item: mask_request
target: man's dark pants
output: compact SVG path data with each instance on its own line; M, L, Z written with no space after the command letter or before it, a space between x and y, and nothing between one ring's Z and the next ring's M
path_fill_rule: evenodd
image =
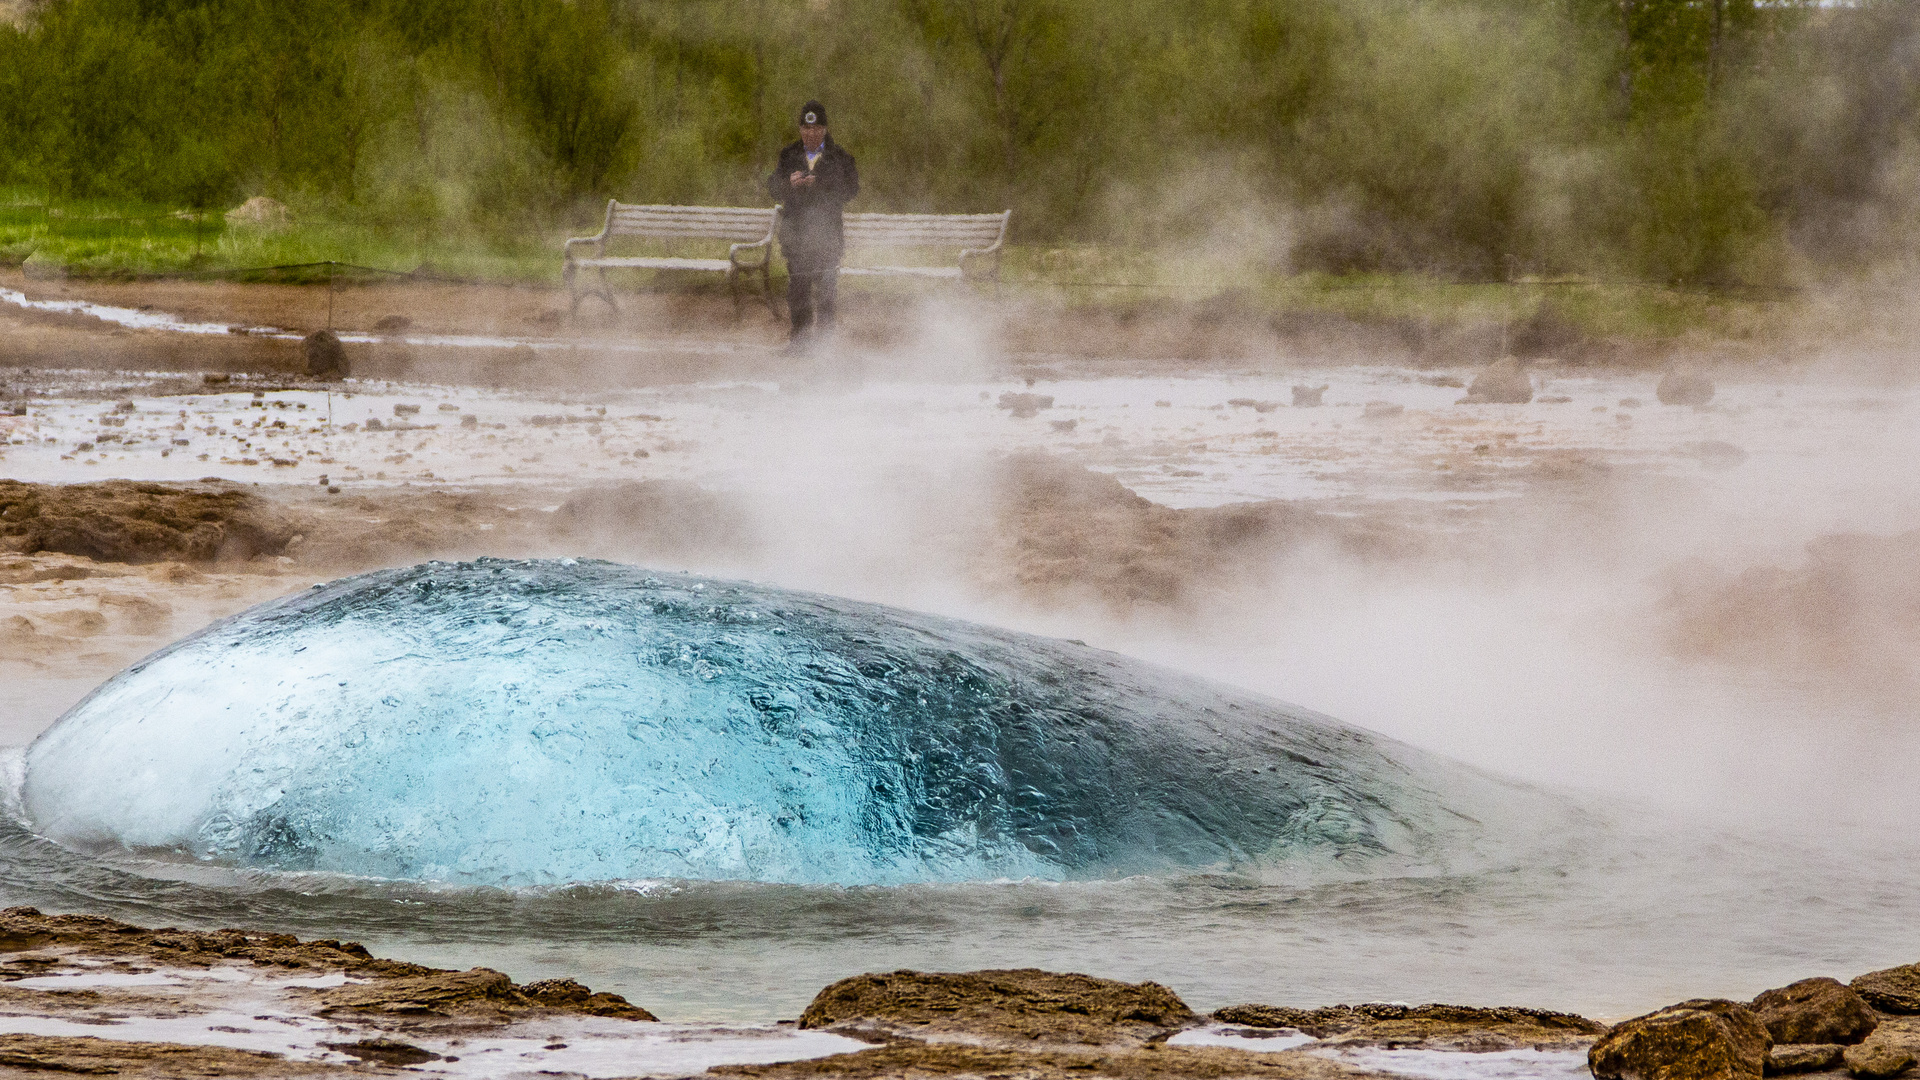
M838 258L831 261L797 260L788 256L789 275L788 296L791 324L791 340L800 341L812 336L822 336L832 331L835 320L838 269Z

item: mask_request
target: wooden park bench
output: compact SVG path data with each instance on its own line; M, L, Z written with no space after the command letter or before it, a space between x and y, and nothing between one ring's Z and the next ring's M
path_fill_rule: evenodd
M872 265L854 258L843 264L842 275L894 276L899 275L955 280L965 280L972 260L991 259L989 268L981 275L998 282L1000 256L1012 210L987 214L916 214L848 213L844 215L846 245L849 252L858 255L875 248L960 248L956 265Z
M565 244L563 275L572 296L572 310L577 311L583 296L596 295L618 308L604 273L610 269L640 269L724 272L737 309L739 305L739 276L758 274L763 299L776 315L769 282L769 264L779 208L724 207L623 204L610 199L603 229L596 236L568 239ZM608 242L624 237L654 240L702 240L730 242L725 259L669 256L608 256ZM582 289L577 276L584 270L597 271L598 285ZM591 256L576 257L576 247L593 246Z
M625 204L610 200L603 230L595 236L567 240L563 273L575 312L584 296L596 295L617 308L604 273L610 268L725 272L737 309L739 276L758 274L763 298L776 315L768 277L772 243L777 231L779 209ZM845 243L850 252L863 253L876 249L961 249L952 265L875 265L857 260L842 266L842 274L965 280L973 260L992 260L982 276L998 282L999 263L1011 210L988 214L917 214L845 213ZM727 259L666 256L608 256L608 243L622 237L661 240L706 240L730 242ZM581 287L578 275L584 269L598 272L598 286ZM576 246L593 245L591 256L576 257Z

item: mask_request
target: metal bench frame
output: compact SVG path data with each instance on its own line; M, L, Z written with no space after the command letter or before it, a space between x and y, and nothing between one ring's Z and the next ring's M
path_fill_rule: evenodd
M769 276L771 246L778 228L779 208L724 207L630 204L609 200L604 228L595 236L568 239L564 246L563 277L572 296L571 311L576 312L584 296L598 296L618 310L606 273L609 268L725 272L737 313L740 302L738 280L742 274L758 274L763 299L776 318L779 314L772 297ZM618 237L661 239L699 239L732 241L726 259L643 256L606 256L607 242ZM598 272L598 286L580 287L578 273L584 269ZM576 246L593 245L592 256L575 257ZM757 260L741 258L756 251L760 254Z

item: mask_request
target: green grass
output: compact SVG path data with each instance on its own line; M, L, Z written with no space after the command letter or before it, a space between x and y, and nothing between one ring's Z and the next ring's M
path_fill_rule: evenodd
M1001 295L1077 309L1124 311L1183 305L1279 320L1298 315L1336 315L1367 323L1417 323L1434 327L1519 323L1545 316L1591 336L1649 339L1696 335L1735 340L1756 336L1780 317L1781 298L1667 288L1652 284L1573 280L1466 283L1413 274L1294 274L1240 264L1202 252L1160 252L1095 245L1011 246L1003 254ZM566 236L593 233L598 226L501 236L395 226L345 211L295 213L293 223L279 228L227 223L221 215L121 201L64 202L51 207L23 192L0 190L0 262L96 278L207 277L234 280L317 281L352 271L318 264L344 264L439 278L550 286L561 282L560 246ZM630 273L622 285L668 291L709 290L715 285L711 275ZM851 278L844 287L863 292L907 293L928 288L925 282ZM686 243L648 249L661 254L724 255L725 244ZM926 253L941 261L952 253Z

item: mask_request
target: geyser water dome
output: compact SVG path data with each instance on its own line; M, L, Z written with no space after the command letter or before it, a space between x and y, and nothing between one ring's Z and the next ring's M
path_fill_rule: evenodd
M668 877L856 884L1008 877L1075 878L1269 864L1305 857L1430 859L1474 844L1494 816L1536 801L1532 793L1319 715L1079 645L826 596L589 561L480 561L368 573L250 609L155 654L103 684L29 747L22 799L35 830L71 847L163 853L240 866L505 885Z

